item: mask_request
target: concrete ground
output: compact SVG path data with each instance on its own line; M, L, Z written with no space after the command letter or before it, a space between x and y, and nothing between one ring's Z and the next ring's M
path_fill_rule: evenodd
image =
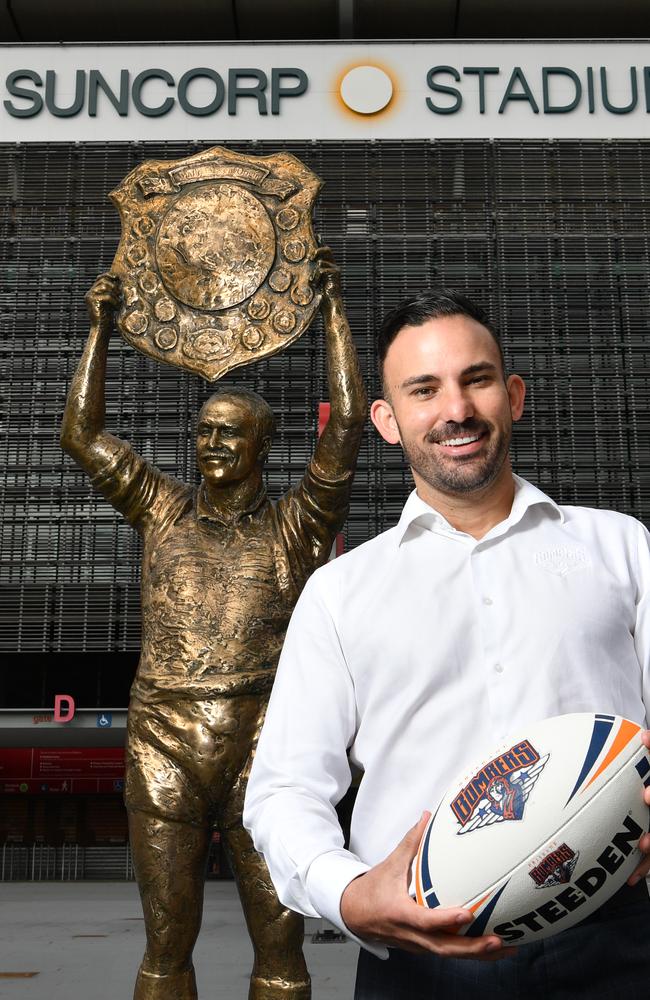
M144 931L137 889L134 883L102 883L0 882L0 997L4 1000L131 1000L136 971L144 949ZM200 1000L246 1000L253 955L233 882L212 881L207 883L203 925L194 956ZM311 934L318 929L318 921L307 921L305 952L313 983L313 1000L347 1000L352 997L358 948L352 943L311 943ZM7 973L37 973L31 976L9 977Z

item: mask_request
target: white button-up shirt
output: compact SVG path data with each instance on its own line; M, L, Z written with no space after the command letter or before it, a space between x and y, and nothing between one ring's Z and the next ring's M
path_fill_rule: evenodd
M513 731L545 717L581 711L619 714L646 726L650 704L650 537L640 522L619 513L559 505L518 476L511 515L479 540L457 530L412 492L398 525L319 570L310 579L292 616L248 788L244 819L267 863L281 901L306 915L321 915L344 929L338 904L349 881L386 857L426 809L433 810L455 774ZM349 850L345 850L334 807L351 783L348 758L364 772L353 815Z

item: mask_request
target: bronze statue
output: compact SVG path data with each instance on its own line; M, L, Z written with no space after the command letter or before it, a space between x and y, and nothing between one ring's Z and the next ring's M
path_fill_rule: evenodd
M108 343L127 280L101 275L86 296L92 328L68 395L61 434L63 448L87 471L96 487L142 536L142 649L128 712L126 798L135 870L144 909L147 943L135 990L135 1000L193 1000L197 995L191 956L201 923L205 866L213 820L218 819L233 868L255 952L249 1000L308 1000L311 986L302 951L303 918L279 905L263 862L240 823L247 769L254 751L288 620L302 587L313 570L326 561L347 514L350 488L365 416L365 394L341 296L338 270L326 249L311 254L311 302L320 293L326 343L331 416L301 482L275 503L268 501L261 473L271 442L274 418L265 400L248 390L225 391L210 397L199 412L196 444L201 483L197 489L160 472L105 429L104 386Z

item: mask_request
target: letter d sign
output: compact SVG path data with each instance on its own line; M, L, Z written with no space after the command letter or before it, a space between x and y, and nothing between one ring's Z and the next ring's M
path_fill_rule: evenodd
M70 722L74 718L75 710L75 702L73 696L62 694L55 696L54 705L54 721L62 723Z

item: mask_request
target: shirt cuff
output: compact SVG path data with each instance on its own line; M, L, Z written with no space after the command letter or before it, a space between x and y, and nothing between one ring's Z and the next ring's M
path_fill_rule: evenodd
M310 865L305 881L305 887L310 901L317 912L362 947L378 957L384 959L388 958L388 949L381 944L360 939L350 931L343 920L340 910L340 901L345 888L357 877L366 873L370 867L348 851L331 851L318 856Z

